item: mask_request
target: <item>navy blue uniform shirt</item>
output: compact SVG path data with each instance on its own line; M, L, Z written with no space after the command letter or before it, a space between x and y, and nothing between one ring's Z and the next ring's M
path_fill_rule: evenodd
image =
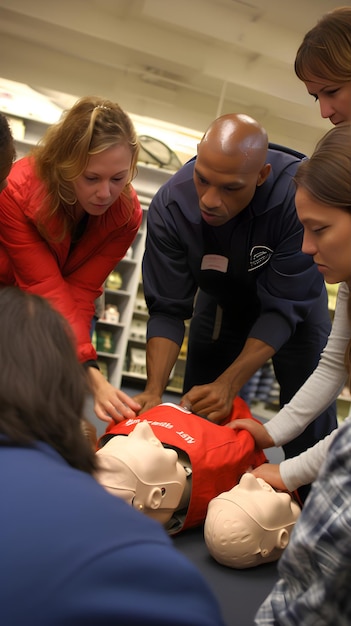
M310 256L302 253L303 229L296 214L294 175L304 156L284 147L270 146L266 161L273 167L267 179L256 191L249 205L225 224L218 227L210 226L202 219L193 176L195 158L186 164L162 186L153 199L148 212L148 226L145 255L143 261L143 285L150 316L146 337L163 337L182 345L184 333L184 320L191 319L183 392L194 386L213 382L240 354L248 337L258 339L274 348L273 365L280 388L280 406L289 401L316 367L331 329L327 295L324 280ZM336 428L336 410L333 404L297 438L284 446L286 457L295 456Z
M183 320L192 318L194 297L199 287L219 304L231 310L232 321L237 333L260 339L278 350L294 332L297 324L305 319L314 307L325 317L326 310L320 304L321 293L325 297L324 281L311 257L301 252L303 229L297 217L294 200L295 188L292 179L301 160L298 156L270 149L266 161L272 165L272 171L264 184L257 188L251 203L238 215L222 226L213 228L202 221L193 176L195 158L188 162L159 189L151 203L148 213L148 231L143 267L144 294L149 310L148 338L155 336L166 337L181 345L184 331ZM209 270L201 271L201 265L204 254L221 254L229 259L227 273Z

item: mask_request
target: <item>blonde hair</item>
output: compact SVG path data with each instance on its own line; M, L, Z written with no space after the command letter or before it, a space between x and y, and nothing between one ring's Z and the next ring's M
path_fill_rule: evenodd
M346 122L336 126L326 133L318 143L310 159L302 162L295 175L294 179L297 186L303 187L314 197L323 204L343 210L351 214L351 124ZM351 391L351 339L345 351L344 361L348 377L348 384ZM348 303L348 315L351 325L351 292Z
M312 76L338 83L351 81L351 7L343 6L325 14L312 29L307 32L297 52L295 60L295 73L301 81L309 81Z
M38 214L38 230L48 240L48 226L54 216L58 217L61 225L58 240L62 239L66 233L74 228L75 222L71 208L75 203L76 199L72 183L85 171L90 156L101 152L115 145L127 144L132 154L132 160L129 180L122 193L126 198L130 198L130 184L135 176L139 150L139 142L132 121L117 103L97 97L83 97L75 103L71 109L63 113L59 122L49 127L42 139L32 152L38 177L44 183L46 192L45 197L41 202ZM126 221L130 217L133 205L127 202L129 212L126 216Z

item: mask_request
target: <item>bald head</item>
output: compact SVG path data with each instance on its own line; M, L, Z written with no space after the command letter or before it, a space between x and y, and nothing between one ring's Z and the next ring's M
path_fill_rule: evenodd
M205 133L198 147L193 179L199 199L199 204L202 218L213 226L218 226L222 225L234 217L248 206L255 194L257 188L265 183L271 171L271 165L266 162L268 146L267 133L257 121L243 114L229 114L220 117L213 122Z
M200 143L202 147L229 157L241 155L244 163L251 168L251 166L258 171L261 169L265 162L268 146L268 137L264 128L255 119L243 114L226 114L216 119L209 127L205 133Z

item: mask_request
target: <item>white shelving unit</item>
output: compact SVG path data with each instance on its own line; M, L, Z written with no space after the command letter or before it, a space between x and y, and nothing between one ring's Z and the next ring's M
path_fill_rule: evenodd
M128 331L123 352L123 367L119 375L119 384L122 376L127 383L139 384L146 381L146 329L148 317L148 313L144 297L141 272L141 266L145 243L146 231L146 217L148 206L158 189L172 176L174 172L149 165L138 163L138 174L133 183L143 207L144 212L141 253L138 252L138 279L133 285L134 290L128 311ZM177 375L177 371L183 367L181 356L172 373L172 381ZM170 385L166 388L170 391L181 391L181 384L173 388L170 380Z
M133 297L130 301L132 309L127 312L130 317L129 328L122 374L123 379L128 383L141 383L146 382L146 329L148 317L148 313L144 297L141 273L141 265L144 248L138 260L139 266L139 280ZM148 205L159 188L172 176L174 172L139 163L137 176L133 183L139 197L143 202L145 224ZM185 368L187 337L187 332L179 357L172 371L167 388L169 392L182 393L182 388ZM146 227L143 233L146 237ZM142 242L145 244L145 237Z
M34 144L35 146L49 125L46 123L33 119L22 119L9 114L5 112L8 117L10 125L15 141L17 159L21 158L26 155Z
M136 237L126 257L120 261L113 272L120 280L121 284L116 283L116 288L111 288L109 279L104 286L103 307L110 305L117 307L119 318L118 323L112 323L102 319L97 320L94 338L98 356L98 362L102 372L114 386L120 387L122 373L128 341L130 327L134 309L134 303L139 283L142 256L145 246L147 201L139 195L143 210L143 221Z
M143 209L143 221L136 238L125 258L121 260L115 270L118 274L120 285L115 289L109 288L109 280L106 281L104 292L104 306L113 305L117 307L119 314L119 321L116 325L109 323L102 319L97 320L96 331L96 344L99 364L103 372L114 386L121 387L122 376L137 381L146 381L146 325L148 316L142 288L141 267L143 255L145 247L147 210L152 198L161 185L169 179L173 172L138 162L138 173L133 182ZM107 337L109 352L99 349L102 343L101 338Z

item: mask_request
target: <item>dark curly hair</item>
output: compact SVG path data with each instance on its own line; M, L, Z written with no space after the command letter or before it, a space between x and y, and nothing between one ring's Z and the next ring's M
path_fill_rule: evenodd
M8 120L4 114L0 113L0 183L2 183L7 177L12 166L13 161L15 160L16 154L13 138Z

